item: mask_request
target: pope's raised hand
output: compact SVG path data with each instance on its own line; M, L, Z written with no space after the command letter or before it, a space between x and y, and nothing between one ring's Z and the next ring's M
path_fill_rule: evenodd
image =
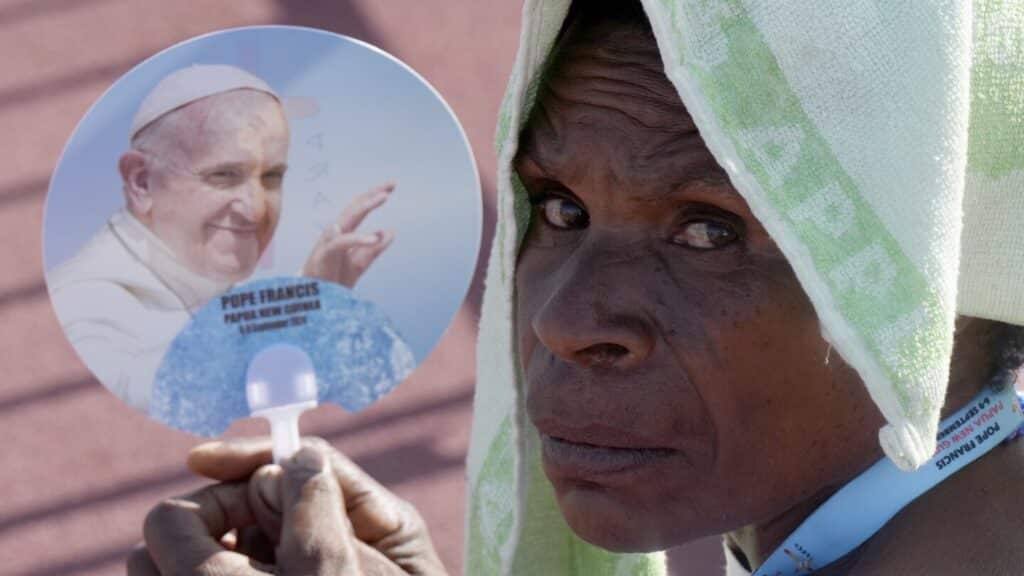
M374 188L356 198L346 206L335 222L322 233L307 260L303 269L303 276L319 278L351 288L380 255L389 247L394 238L394 232L381 230L371 233L358 232L357 229L367 216L386 202L396 188L392 182Z

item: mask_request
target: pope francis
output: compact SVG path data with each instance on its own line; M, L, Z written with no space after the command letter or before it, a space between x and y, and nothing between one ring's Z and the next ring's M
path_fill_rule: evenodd
M169 73L143 100L131 124L129 149L119 158L118 167L123 184L124 208L114 214L74 256L48 272L47 278L51 297L61 324L74 348L100 381L123 400L140 410L147 410L152 383L163 354L175 336L207 301L250 276L272 237L279 216L289 145L289 127L280 96L263 80L240 68L223 65L196 65ZM321 236L302 272L351 287L393 239L392 232L358 233L354 230L367 214L385 202L395 186L385 185L361 195L341 213L336 223Z

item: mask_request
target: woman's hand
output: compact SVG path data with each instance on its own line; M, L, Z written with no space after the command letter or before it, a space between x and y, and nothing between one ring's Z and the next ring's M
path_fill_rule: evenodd
M222 481L185 496L164 501L151 511L144 526L145 546L135 551L128 563L128 576L145 576L181 574L261 576L271 574L362 575L434 575L446 573L433 548L424 523L412 506L395 496L323 440L304 441L304 448L280 467L271 465L271 443L261 440L236 440L200 445L189 454L188 464L196 473ZM234 529L238 538L224 538Z

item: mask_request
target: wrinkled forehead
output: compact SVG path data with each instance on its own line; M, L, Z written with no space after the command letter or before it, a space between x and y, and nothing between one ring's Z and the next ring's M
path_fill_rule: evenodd
M708 150L676 89L666 75L657 43L644 14L637 5L638 12L631 14L584 13L568 19L548 60L528 120L520 134L518 162L529 160L543 172L579 183L594 178L609 177L641 186L672 187L690 179L728 180Z
M657 43L649 24L638 3L623 3L636 6L631 10L570 13L547 62L529 119L521 133L520 149L536 145L535 139L551 139L553 131L566 125L595 122L613 117L630 131L622 136L654 137L695 132L696 128L675 88L666 76Z
M171 155L191 161L241 148L256 146L287 149L288 125L280 103L270 95L256 90L240 89L203 98L166 114L144 130L136 141L141 141L155 153ZM280 152L283 150L267 150L271 152Z

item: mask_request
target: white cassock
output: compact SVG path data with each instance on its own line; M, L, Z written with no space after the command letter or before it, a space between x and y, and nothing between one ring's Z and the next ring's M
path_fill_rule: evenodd
M177 260L169 248L133 216L123 210L114 215L73 257L47 273L47 284L60 323L71 343L83 361L107 388L130 405L147 412L152 386L160 363L171 342L200 307L229 288L229 284L219 283L190 271Z

